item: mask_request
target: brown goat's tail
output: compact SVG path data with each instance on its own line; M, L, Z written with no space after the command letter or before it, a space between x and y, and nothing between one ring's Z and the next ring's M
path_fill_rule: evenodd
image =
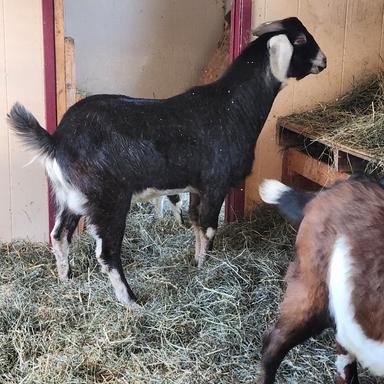
M287 219L295 224L300 224L304 216L304 209L306 205L317 193L311 192L298 192L284 184L276 180L264 180L259 189L260 196L263 201L269 204L277 205L281 214L287 218Z
M19 103L15 103L8 115L8 120L12 129L21 139L26 146L34 150L39 152L40 155L52 156L54 151L54 143L53 138L39 123L36 118Z

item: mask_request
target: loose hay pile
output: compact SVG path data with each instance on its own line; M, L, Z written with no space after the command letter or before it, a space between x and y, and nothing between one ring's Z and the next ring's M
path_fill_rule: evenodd
M334 102L323 104L309 111L292 115L283 119L285 121L300 124L309 128L311 132L316 138L327 141L330 145L336 147L341 144L357 150L362 151L372 156L372 160L367 171L376 171L377 173L384 174L384 74L380 74L374 78L366 81L358 85L348 93Z
M92 241L85 235L75 241L73 253L75 277L67 284L58 284L53 257L46 245L21 242L1 245L0 306L0 383L216 383L253 383L257 373L262 333L274 319L284 285L281 278L292 255L294 230L272 211L263 209L256 212L246 222L221 227L216 242L216 250L201 273L189 264L193 253L193 238L191 230L174 224L173 219L159 221L145 209L137 209L129 215L122 257L129 281L137 294L144 302L143 308L133 313L117 303L107 278L100 273L95 261ZM292 351L284 362L277 383L332 383L333 360L332 333L328 334ZM365 383L375 383L370 378Z

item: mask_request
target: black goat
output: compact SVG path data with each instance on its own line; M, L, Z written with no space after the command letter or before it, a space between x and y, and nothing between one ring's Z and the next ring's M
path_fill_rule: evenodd
M118 298L123 303L132 304L135 298L125 278L120 258L121 245L132 196L142 194L150 196L188 192L192 193L189 211L196 236L195 262L201 267L211 245L217 228L220 208L231 186L235 186L251 172L255 144L275 98L287 78L300 79L311 73L317 73L326 67L326 59L312 36L296 17L261 25L255 32L259 37L246 48L219 80L211 84L193 88L180 95L164 100L137 99L119 95L95 95L79 101L67 111L54 134L48 134L31 114L17 103L12 109L9 118L14 130L33 148L40 151L57 200L57 218L51 237L60 277L64 279L69 275L68 246L80 215L86 216L88 226L96 241L96 256L103 269L109 276Z

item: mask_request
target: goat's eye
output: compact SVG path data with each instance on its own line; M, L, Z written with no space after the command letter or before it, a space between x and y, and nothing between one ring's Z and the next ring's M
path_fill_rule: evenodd
M305 34L302 33L298 35L294 41L294 45L298 46L303 45L307 43L307 39L305 35Z

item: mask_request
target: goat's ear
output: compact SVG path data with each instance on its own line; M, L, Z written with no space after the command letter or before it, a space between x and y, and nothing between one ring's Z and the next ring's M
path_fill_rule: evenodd
M288 38L285 34L280 34L270 38L267 45L269 52L270 65L272 73L276 79L283 83L287 80L287 75L292 56L293 51L293 47Z
M276 32L284 30L284 28L281 22L282 21L274 21L270 22L266 22L260 25L254 29L252 31L252 35L256 36L260 36L266 33Z
M304 33L300 33L295 39L294 41L294 45L298 46L303 45L307 43L307 39L305 34Z

